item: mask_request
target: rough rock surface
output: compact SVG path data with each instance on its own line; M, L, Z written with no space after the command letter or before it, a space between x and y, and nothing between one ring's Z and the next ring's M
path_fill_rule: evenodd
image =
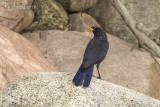
M39 22L38 26L36 27L39 29L60 29L67 30L68 28L68 17L66 12L61 5L57 2L53 0L34 0L33 5L33 6L37 7L34 9L33 10L35 14L35 20Z
M28 10L28 12L27 10L24 17L21 21L21 22L16 25L17 26L12 29L12 30L16 32L19 32L28 28L29 26L29 24L30 26L34 18L34 14L32 10Z
M62 5L66 11L71 12L79 12L87 9L93 6L98 2L96 1L100 1L98 0L54 0L56 1Z
M23 30L29 26L31 24L34 17L34 14L32 14L31 9L32 8L34 8L30 5L32 5L33 0L12 0L12 2L9 0L0 0L0 25L4 26L17 32L19 32ZM28 23L25 23L26 22Z
M159 107L160 105L160 101L152 98L150 97L126 88L112 84L94 77L91 84L88 88L84 88L81 86L77 87L72 83L72 79L74 75L70 73L54 72L46 73L48 72L42 72L40 73L35 73L29 74L18 79L12 83L0 93L0 105L5 107L16 106L23 106L27 107L31 106L38 107L62 107L60 106L69 107L78 107L82 106L87 107Z
M48 71L56 71L52 66L52 65L47 62L47 61L36 47L22 36L5 28L1 26L0 27L0 89L4 88L4 87L18 77L23 75L29 72Z
M70 9L70 1L72 0L54 0L61 4L66 11L70 12L69 7Z
M121 0L122 2L129 11L129 12L137 22L138 24L143 25L146 27L144 30L149 36L152 40L156 41L157 44L160 44L160 35L155 31L159 28L160 29L160 8L160 1L158 0L150 1L152 0ZM134 36L128 27L127 27L122 18L116 10L114 9L109 0L100 0L94 7L89 10L89 14L95 18L99 23L101 25L102 25L105 30L109 33L119 37L127 41L131 42L135 42L135 38Z
M85 32L83 31L88 31L88 29L86 29L86 26L90 26L88 27L93 26L100 26L96 20L92 17L89 15L85 13L80 14L82 13L76 13L74 14L70 14L69 17L70 22L71 26L71 29L70 30L76 31L80 31Z
M143 93L151 96L160 99L160 69L158 68L150 54L145 51L136 49L135 48L132 52L133 45L128 43L113 36L108 34L108 35L110 46L107 56L100 66L100 70L101 74L103 80L106 80L113 83L130 88ZM41 51L48 60L50 62L54 65L54 67L58 69L58 71L64 72L77 72L78 69L82 61L83 56L85 48L91 37L91 33L87 32L83 32L67 31L50 30L48 31L41 31L35 32L31 34L27 34L30 41L32 41ZM94 70L95 75L97 74L96 66Z
M70 11L73 12L81 11L85 10L89 8L97 3L97 1L100 1L98 0L70 0Z

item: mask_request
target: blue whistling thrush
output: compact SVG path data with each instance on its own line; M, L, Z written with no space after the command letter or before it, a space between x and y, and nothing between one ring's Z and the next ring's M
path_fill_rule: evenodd
M94 36L90 41L87 46L84 54L83 61L79 69L73 79L73 83L77 86L79 86L83 83L84 88L85 87L88 87L90 84L93 72L94 64L98 64L96 65L99 77L100 79L101 77L99 71L99 66L100 64L104 59L108 51L109 47L109 45L106 33L104 31L102 28L95 26L91 26L93 27L88 27L88 29L89 29L93 32ZM82 82L84 81L84 83Z

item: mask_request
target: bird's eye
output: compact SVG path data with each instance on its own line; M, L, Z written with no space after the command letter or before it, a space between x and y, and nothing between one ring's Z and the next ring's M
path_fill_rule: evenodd
M97 31L100 29L96 28L94 29Z

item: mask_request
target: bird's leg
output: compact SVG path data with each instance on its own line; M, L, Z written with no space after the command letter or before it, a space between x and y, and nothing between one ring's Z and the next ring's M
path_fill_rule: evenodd
M99 77L97 78L101 79L101 78L99 70L99 64L100 66L99 62L96 67L97 67L97 69Z

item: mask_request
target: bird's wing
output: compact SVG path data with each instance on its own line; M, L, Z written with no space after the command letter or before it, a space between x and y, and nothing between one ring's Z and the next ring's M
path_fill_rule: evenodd
M83 62L82 66L83 64L83 68L88 68L89 66L98 62L101 60L103 60L104 56L105 57L108 50L108 48L106 44L102 45L98 45L98 43L93 40L91 40L87 46L87 47L84 54Z

